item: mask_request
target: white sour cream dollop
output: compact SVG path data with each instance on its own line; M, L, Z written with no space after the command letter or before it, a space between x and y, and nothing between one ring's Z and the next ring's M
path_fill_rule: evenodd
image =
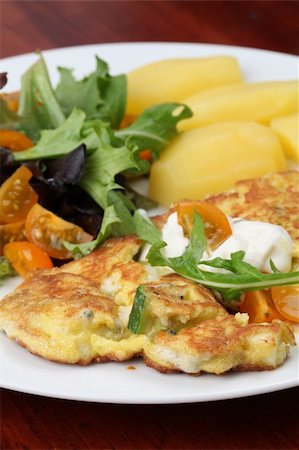
M167 222L163 225L162 230L162 240L168 245L163 249L167 257L176 257L181 256L184 252L190 240L184 236L184 231L182 227L178 222L178 217L176 212L173 212L168 218Z
M229 260L231 253L242 250L245 251L244 261L249 263L261 271L269 273L272 272L270 264L271 259L279 271L284 272L291 271L292 259L293 241L289 234L283 227L265 222L253 221L242 219L230 219L232 230L232 235L215 250L208 255L204 254L203 259L212 259L218 257ZM162 228L162 238L167 244L164 250L167 257L174 257L181 256L184 252L190 240L184 236L183 228L178 222L177 212L170 214L167 221Z
M272 272L270 264L271 259L278 270L282 272L287 272L291 270L292 262L293 241L288 232L281 226L264 222L244 220L233 221L231 223L233 234L214 251L210 254L209 259L220 257L225 259L229 259L231 253L241 250L245 251L244 261L249 263L263 272L269 273Z

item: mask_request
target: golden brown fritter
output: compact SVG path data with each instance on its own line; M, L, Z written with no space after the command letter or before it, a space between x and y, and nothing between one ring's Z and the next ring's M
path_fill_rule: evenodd
M131 306L133 302L135 293L138 286L148 281L149 275L146 265L135 261L127 261L129 262L119 263L113 266L104 279L102 279L101 288L102 293L113 298L118 305Z
M248 318L246 314L237 313L236 316L230 315L212 320L207 320L192 328L185 328L175 335L168 332L161 332L144 345L144 359L146 364L161 372L184 372L192 374L199 374L203 372L221 374L230 370L268 370L273 369L282 364L288 353L290 345L295 345L294 335L287 325L280 321L260 324L247 324Z
M124 360L140 354L146 336L132 335L126 328L129 311L122 311L111 296L105 295L101 289L101 282L111 270L115 263L116 267L122 261L127 261L130 268L135 264L135 284L139 283L136 271L144 266L129 260L139 249L138 240L134 237L109 240L102 248L81 259L68 264L62 267L32 272L16 290L4 298L0 303L0 326L10 338L15 340L32 352L50 360L69 363L87 364L92 361L110 360ZM121 286L129 285L133 289L130 282L124 279L119 281ZM122 275L127 275L123 270Z
M203 200L213 204L219 208L226 214L232 217L237 217L280 225L287 230L294 241L294 247L293 256L299 259L299 171L295 170L289 170L291 171L277 172L253 179L242 180L236 183L235 188L225 192L216 195L208 196ZM175 203L165 213L152 218L158 228L162 228L170 214L176 211L177 204L186 202L189 204L190 200L182 200L181 202Z
M66 264L61 267L61 271L70 273L79 274L96 282L101 283L115 265L119 263L126 263L132 260L133 258L138 252L141 246L141 241L135 236L131 235L129 236L109 239L101 246L88 255L77 260Z
M114 320L113 315L114 304L109 298L100 295L94 282L79 275L64 273L54 269L53 275L49 269L46 274L38 272L28 277L15 291L4 298L0 304L0 327L4 329L9 338L14 339L33 353L37 354L51 360L72 363L87 363L96 357L90 345L90 335L100 329L107 330L113 329Z
M137 236L127 236L109 240L89 255L58 268L37 271L28 275L22 285L0 302L0 326L10 338L15 340L32 352L50 360L70 363L87 364L92 361L125 360L141 354L144 348L144 357L147 364L161 371L182 371L196 374L204 371L218 374L231 370L261 370L275 368L284 362L290 345L294 345L294 335L282 321L269 324L247 324L247 315L230 316L216 301L210 291L203 287L174 274L164 275L164 271L133 260L142 246ZM298 172L290 171L256 179L238 182L235 190L207 198L230 215L275 223L287 229L297 244L297 253L299 245L298 200L299 185ZM127 328L128 319L136 290L141 285L145 285L150 294L149 321L160 321L150 339L144 334L131 334ZM163 215L153 219L160 228L175 206ZM170 330L153 335L162 327Z
M236 183L235 189L216 195L207 197L205 200L217 206L225 213L233 217L241 217L250 220L254 220L276 224L285 228L295 242L294 257L299 257L299 172L295 170L291 171L273 173L259 178L243 180Z
M140 287L136 295L137 296L141 295L144 306L142 321L144 324L144 331L148 336L152 336L160 330L165 329L178 330L187 327L191 327L196 325L201 322L218 317L223 317L228 314L224 308L217 302L211 291L202 286L184 278L176 274L169 274L162 277L157 281L144 284Z

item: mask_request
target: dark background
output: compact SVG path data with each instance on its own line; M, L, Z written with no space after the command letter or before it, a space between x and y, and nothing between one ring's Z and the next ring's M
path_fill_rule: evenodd
M83 44L126 41L176 41L227 44L254 47L297 54L299 50L299 1L108 1L19 1L1 0L1 56L4 57L36 50L37 47L41 49Z

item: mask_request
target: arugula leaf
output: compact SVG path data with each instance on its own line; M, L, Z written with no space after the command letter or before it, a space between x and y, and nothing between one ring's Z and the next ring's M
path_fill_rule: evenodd
M62 68L58 68L61 77L56 89L56 94L60 104L65 114L69 115L74 107L79 108L85 111L87 119L93 119L98 118L109 121L113 128L117 128L125 112L127 85L125 75L120 75L113 77L109 74L109 68L106 62L96 56L96 67L95 71L78 81L74 78L72 69Z
M56 128L64 122L65 118L51 85L46 65L41 55L37 62L26 71L22 77L22 81L20 94L18 114L21 117L20 122L21 128L35 141L39 139L41 129L46 129Z
M144 211L140 210L136 210L134 216L134 220L137 233L141 240L145 241L154 246L158 249L165 247L166 243L162 241L162 236L161 232L153 223L149 217Z
M64 241L64 246L70 251L74 259L79 258L88 254L101 244L102 242L110 236L111 232L111 226L116 223L120 222L120 219L113 206L108 206L104 213L101 229L96 238L92 241L80 244L75 244L68 242Z
M20 118L19 117L16 113L9 109L9 108L6 101L2 98L0 98L0 129L15 129L19 127L19 122Z
M189 245L181 257L171 258L166 257L162 250L165 244L161 239L159 231L149 219L142 216L139 211L136 211L134 218L137 234L143 240L151 244L152 246L147 256L148 261L154 266L168 266L176 272L189 279L206 286L219 292L225 300L239 299L243 292L264 289L268 289L273 286L299 284L299 272L262 274L254 267L243 261L244 255L243 251L232 253L230 260L226 260L219 258L209 261L200 260L199 254L203 252L204 246L204 230L200 220L195 216L193 229ZM199 263L207 266L224 268L231 272L225 273L217 273L203 270L198 267ZM198 237L201 243L197 242Z
M138 145L139 150L146 149L151 149L154 154L154 158L158 158L160 153L178 133L176 126L179 121L188 118L192 116L192 112L188 106L177 103L166 103L164 104L156 105L145 110L137 119L133 124L126 128L116 131L115 135L120 138L129 138L132 143Z
M71 114L59 127L54 130L43 130L41 133L41 138L35 146L27 150L18 152L14 152L14 157L15 161L19 161L55 158L68 154L80 145L84 143L87 149L96 149L99 143L99 139L96 133L90 124L85 124L85 113L79 109L74 109Z

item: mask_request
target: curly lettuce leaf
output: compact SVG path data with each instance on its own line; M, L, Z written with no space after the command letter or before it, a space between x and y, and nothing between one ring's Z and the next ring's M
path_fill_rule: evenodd
M109 138L107 134L107 130L103 128L101 136L99 136L99 144L96 150L86 157L83 176L80 181L79 186L83 189L104 209L108 206L108 192L115 189L124 189L115 182L115 176L125 170L133 168L138 170L142 167L143 163L137 156L138 148L125 143L121 147L114 146L109 142Z

